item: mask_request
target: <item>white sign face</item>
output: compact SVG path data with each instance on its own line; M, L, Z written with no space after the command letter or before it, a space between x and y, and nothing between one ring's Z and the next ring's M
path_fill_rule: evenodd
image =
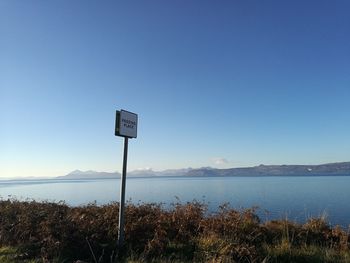
M122 136L133 138L136 138L137 136L137 124L138 118L137 114L122 110L120 111L119 124L119 135Z

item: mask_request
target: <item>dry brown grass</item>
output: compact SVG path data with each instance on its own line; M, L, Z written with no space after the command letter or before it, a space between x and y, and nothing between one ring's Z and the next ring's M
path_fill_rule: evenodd
M7 246L16 247L22 258L40 258L46 261L59 260L73 260L82 259L93 262L92 251L97 261L104 262L111 262L128 258L146 262L193 262L274 262L287 262L292 259L296 262L303 262L298 260L298 255L302 258L308 253L317 253L310 258L323 259L332 254L333 259L340 258L340 262L345 262L349 254L349 233L339 227L331 228L324 218L314 218L309 220L304 224L299 224L285 220L278 220L261 223L253 208L239 211L232 209L226 205L221 206L216 214L208 214L206 205L196 201L184 204L175 204L169 209L163 209L160 204L128 204L126 210L126 245L122 253L116 249L117 229L117 221L119 206L117 202L101 206L94 204L81 207L70 207L62 203L51 203L30 201L22 202L15 200L1 200L0 205L0 246ZM325 256L317 257L324 252ZM309 262L323 262L318 260Z

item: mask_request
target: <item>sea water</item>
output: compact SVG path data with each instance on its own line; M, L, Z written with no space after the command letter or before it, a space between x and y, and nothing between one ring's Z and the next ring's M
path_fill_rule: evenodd
M311 217L327 216L331 225L339 224L347 228L350 223L350 176L272 176L270 177L173 177L127 178L126 191L126 199L133 203L151 202L162 203L165 208L169 207L174 203L179 202L184 203L195 200L206 203L210 212L216 212L219 206L225 203L229 203L231 207L239 209L243 208L258 207L257 213L262 220L267 220L285 218L299 222L304 222ZM31 199L42 201L64 201L69 205L76 206L90 203L105 204L119 200L120 179L72 180L52 180L0 180L0 199L14 198L22 200Z

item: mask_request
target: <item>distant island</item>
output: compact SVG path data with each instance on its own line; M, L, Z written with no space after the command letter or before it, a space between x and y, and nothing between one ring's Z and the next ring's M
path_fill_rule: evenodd
M143 170L139 170L128 172L128 177L168 177L173 176L196 177L201 177L246 176L333 176L337 175L346 176L350 176L350 162L341 162L339 163L332 163L317 165L262 165L251 167L235 168L221 169L206 167L195 169L190 168L159 171L154 171L150 169ZM57 177L55 179L111 179L120 178L120 173L116 172L98 172L90 170L86 171L76 170L66 175Z

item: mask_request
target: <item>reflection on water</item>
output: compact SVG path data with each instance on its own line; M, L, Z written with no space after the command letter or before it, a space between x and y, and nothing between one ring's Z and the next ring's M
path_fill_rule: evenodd
M347 227L350 222L350 177L342 176L306 177L207 177L203 178L195 177L185 178L181 177L161 178L127 178L126 199L134 203L141 202L163 202L165 207L177 201L176 196L182 202L193 201L191 200L205 201L208 205L210 211L214 212L221 203L229 202L234 208L258 206L261 208L258 213L262 219L270 219L287 217L291 220L303 221L312 216L319 216L326 213L331 223ZM12 180L0 181L0 196L4 199L11 197L22 199L30 199L56 201L64 200L68 205L81 205L96 201L99 205L119 200L119 179L104 179L102 180L48 180L18 181Z

